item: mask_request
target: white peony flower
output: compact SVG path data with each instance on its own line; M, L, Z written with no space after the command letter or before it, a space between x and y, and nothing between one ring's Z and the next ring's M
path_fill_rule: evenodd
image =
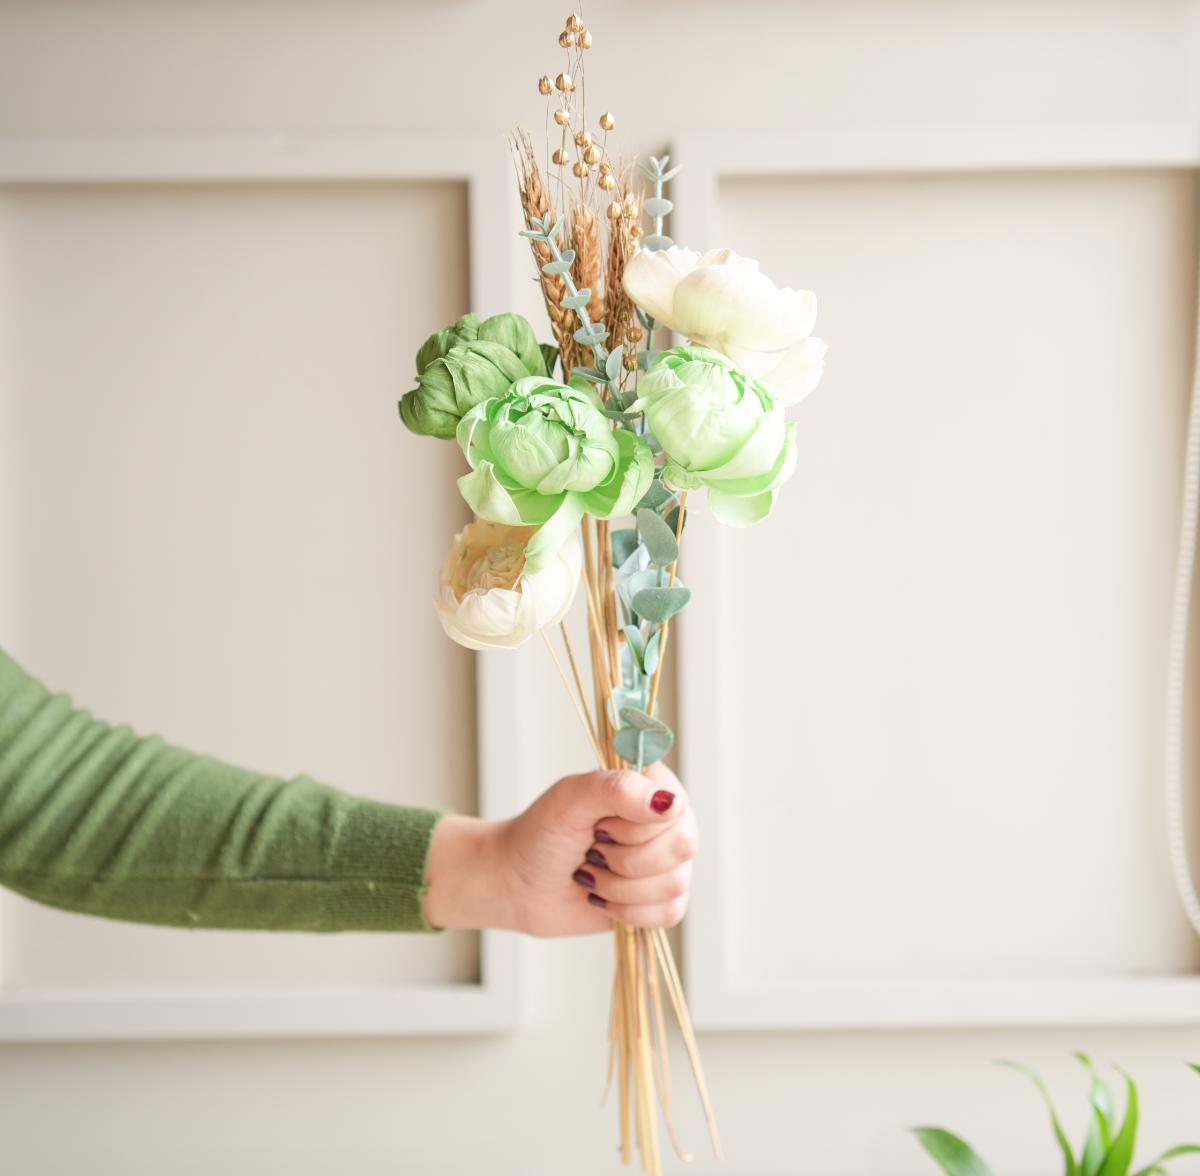
M510 648L521 644L539 630L558 623L570 608L580 579L583 549L578 529L574 530L554 555L536 572L525 572L525 549L536 528L475 520L456 536L439 576L439 593L434 601L446 633L456 642L471 649Z
M720 352L748 375L765 385L785 407L798 403L816 387L822 373L826 344L811 335L818 312L815 294L778 287L759 270L758 262L724 248L701 254L676 246L658 251L641 250L625 265L624 287L634 302L660 323L688 338L692 343Z

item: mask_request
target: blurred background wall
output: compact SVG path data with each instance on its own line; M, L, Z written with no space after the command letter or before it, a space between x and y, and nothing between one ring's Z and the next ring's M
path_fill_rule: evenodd
M748 751L737 835L738 968L757 977L920 972L1193 971L1199 963L1163 866L1159 799L1162 653L1194 304L1195 181L1181 173L734 181L722 188L723 241L765 260L774 277L819 292L831 367L802 424L803 472L770 527L737 539L748 569L783 549L769 615L788 635L777 648L752 624L741 668L772 691L764 739ZM436 561L463 513L450 481L454 455L403 435L393 411L423 336L466 308L466 197L457 184L9 188L0 200L0 639L42 677L104 714L264 769L311 772L356 791L468 809L472 804L472 662L437 633L425 600ZM492 1038L0 1046L0 1159L11 1172L543 1173L616 1171L614 1117L599 1101L611 945L600 939L524 945L524 1029ZM591 99L615 111L623 149L655 152L686 131L1200 120L1200 5L1175 1L648 3L592 3ZM542 124L535 77L556 67L563 7L540 3L60 3L0 4L0 135L20 137L495 134ZM706 1033L703 1046L729 1161L705 1159L700 1119L682 1092L678 1116L702 1172L867 1174L929 1172L904 1126L938 1121L967 1134L1003 1173L1052 1171L1053 1149L1032 1092L989 1060L1017 1056L1039 1067L1078 1115L1083 1090L1070 1049L1117 1060L1143 1082L1146 1147L1200 1135L1200 1094L1179 1060L1200 1055L1198 1029ZM6 898L0 908L6 986L471 977L475 939L339 942L196 935L92 924ZM553 671L529 659L549 733L532 743L528 797L585 758ZM887 832L916 811L940 833L898 842ZM513 277L514 300L535 312L523 269Z

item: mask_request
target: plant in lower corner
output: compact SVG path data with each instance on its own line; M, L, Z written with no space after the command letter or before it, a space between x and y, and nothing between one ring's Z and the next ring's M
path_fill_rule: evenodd
M1022 1073L1035 1085L1047 1108L1056 1145L1061 1155L1064 1176L1167 1176L1167 1161L1188 1155L1200 1155L1200 1144L1186 1143L1167 1148L1147 1164L1135 1167L1134 1157L1139 1121L1139 1102L1137 1088L1132 1078L1120 1071L1125 1087L1124 1109L1119 1116L1112 1091L1086 1054L1078 1053L1074 1055L1090 1076L1089 1105L1084 1140L1077 1156L1060 1121L1046 1086L1038 1075L1021 1063L1004 1061L997 1063ZM947 1176L993 1176L993 1170L965 1140L942 1127L913 1127L917 1140ZM1199 1074L1200 1065L1187 1063Z

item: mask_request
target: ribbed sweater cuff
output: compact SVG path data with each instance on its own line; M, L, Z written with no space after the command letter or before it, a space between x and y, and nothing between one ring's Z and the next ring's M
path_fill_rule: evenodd
M425 917L423 900L428 888L427 868L429 848L433 832L444 811L393 805L355 797L341 822L332 855L331 876L338 879L327 896L329 918L334 925L343 930L438 931Z

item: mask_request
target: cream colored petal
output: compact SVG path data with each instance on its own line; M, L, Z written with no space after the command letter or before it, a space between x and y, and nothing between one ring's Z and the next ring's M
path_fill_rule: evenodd
M699 259L698 265L723 265L741 269L751 272L757 272L760 264L757 260L740 256L736 251L728 248L718 248L703 253Z
M827 345L818 338L810 337L801 341L780 356L770 357L778 360L773 367L761 377L762 382L775 398L787 408L797 404L815 389L822 375Z
M815 295L806 291L780 290L763 274L736 266L698 266L680 281L675 291L673 310L677 330L693 338L702 337L721 340L722 350L729 346L751 351L778 351L789 347L811 333L817 310Z
M626 264L623 277L624 288L636 305L668 328L676 329L672 318L672 307L675 289L682 277L693 271L699 260L699 253L677 246L673 246L665 250L654 251L640 250Z

